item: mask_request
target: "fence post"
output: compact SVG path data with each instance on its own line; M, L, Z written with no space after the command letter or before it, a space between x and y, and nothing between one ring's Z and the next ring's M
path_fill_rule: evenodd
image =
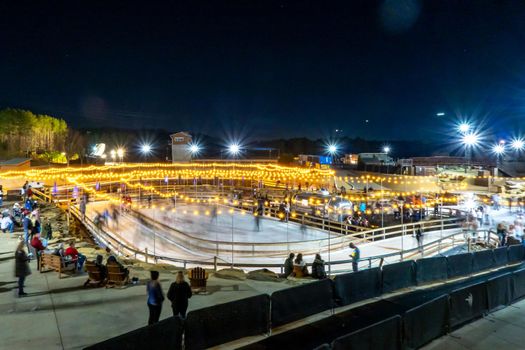
M217 270L217 256L214 256L214 272L218 271Z
M146 246L145 251L145 262L148 263L148 249Z

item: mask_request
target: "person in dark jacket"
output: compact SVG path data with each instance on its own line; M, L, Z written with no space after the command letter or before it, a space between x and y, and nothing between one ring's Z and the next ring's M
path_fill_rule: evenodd
M20 241L15 252L15 277L18 277L18 296L21 297L27 295L27 293L25 293L23 288L26 277L31 274L30 268L28 263L29 259L24 249L25 243L24 241Z
M52 227L50 222L48 218L44 218L44 222L42 230L42 237L43 237L48 240L51 240L52 238Z
M168 292L167 297L172 303L173 316L179 316L184 319L186 317L186 313L188 306L188 299L192 297L192 292L190 287L188 283L184 280L184 276L182 271L178 271L175 282L171 284Z
M324 260L322 260L320 254L316 254L315 258L312 264L312 272L311 276L316 279L323 279L327 277L324 265Z
M293 271L293 262L295 255L294 253L290 253L288 258L285 260L284 265L284 277L288 277Z
M96 266L99 270L101 276L101 280L105 280L107 276L107 269L105 265L103 263L103 256L101 255L97 255L95 260L94 262Z
M164 296L160 282L158 281L159 273L158 271L150 271L151 279L147 284L147 293L148 297L147 299L147 303L149 310L149 314L148 325L150 325L158 322L161 314L162 308L162 304L164 300Z

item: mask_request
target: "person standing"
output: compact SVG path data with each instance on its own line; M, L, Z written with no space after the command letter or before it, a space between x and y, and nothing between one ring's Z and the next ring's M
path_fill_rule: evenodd
M418 249L421 253L423 250L423 232L421 224L420 226L419 224L415 231L415 236L417 243Z
M86 208L86 200L83 196L80 202L79 208L82 218L83 222L85 220Z
M22 187L20 192L21 196L21 200L24 201L25 201L26 192L28 185L28 181L26 181Z
M24 240L26 243L27 248L29 251L30 236L30 232L32 229L32 222L29 216L29 213L26 213L23 219L22 223L24 234Z
M352 242L350 242L349 245L350 249L352 249L352 254L351 252L350 256L352 259L352 266L353 272L357 272L358 270L358 263L360 259L360 249Z
M28 263L29 259L24 249L25 241L20 241L15 252L15 275L18 279L18 296L22 297L28 294L24 292L24 283L27 276L31 274L30 268Z
M325 264L320 255L321 254L316 254L314 260L312 264L312 272L311 276L316 279L322 279L327 278L327 276L324 265Z
M294 253L290 253L288 258L285 260L284 265L284 277L287 277L292 274L293 270L293 263L295 255Z
M159 275L159 271L150 271L151 280L147 284L147 303L149 310L149 314L148 325L150 325L158 322L159 320L162 309L162 304L164 300L164 296L160 282L158 281Z
M179 316L183 319L187 318L186 317L186 313L188 306L188 301L192 294L191 288L184 278L183 272L179 271L177 274L176 279L170 286L167 297L172 303L173 316Z
M49 218L45 217L44 219L44 223L42 231L42 236L47 240L53 239L52 238L52 228Z
M3 204L3 187L4 186L0 185L0 208Z

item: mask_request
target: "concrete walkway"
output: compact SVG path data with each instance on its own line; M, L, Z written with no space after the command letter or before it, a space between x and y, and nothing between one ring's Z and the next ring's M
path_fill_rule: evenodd
M23 298L17 298L16 279L14 275L14 252L18 237L11 238L6 234L0 233L0 316L0 349L78 349L138 328L147 324L148 313L146 303L144 280L138 285L131 285L125 288L83 288L87 275L83 273L76 276L59 279L56 272L39 273L36 269L36 261L30 262L32 273L27 279L25 291L30 295ZM219 279L211 276L208 283L209 295L194 295L190 301L189 311L263 293L271 293L276 290L291 287L293 282L288 281L278 282L265 282L249 280L241 281ZM165 272L160 275L162 286L165 294L174 278L174 274ZM161 319L171 316L171 309L168 301L164 303ZM146 270L143 275L148 275Z
M525 299L503 309L490 314L482 319L476 321L432 342L423 348L427 350L462 350L471 349L482 350L505 349L525 349L525 324L523 321L525 318Z

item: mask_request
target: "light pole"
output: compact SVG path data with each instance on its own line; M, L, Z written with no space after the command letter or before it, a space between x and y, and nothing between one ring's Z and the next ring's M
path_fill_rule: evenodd
M194 180L195 196L197 196L197 184L195 168L195 164L193 161L194 158L200 153L201 149L201 148L198 144L194 143L190 144L188 149L191 156L192 161L193 165L194 175Z
M232 176L231 180L232 188L232 190L234 186L235 166L235 161L236 157L240 154L241 150L241 146L236 142L233 143L229 145L227 150L230 155L234 158L234 162L232 164Z
M500 140L498 144L494 145L492 150L493 152L496 156L496 170L493 175L494 176L498 175L499 170L500 165L501 167L501 160L506 150L505 146L505 142L504 140ZM488 187L490 193L490 176L489 178Z
M387 155L387 158L389 153L390 153L391 149L389 146L384 146L383 148L383 152ZM387 175L389 172L389 166L388 157L387 159Z

